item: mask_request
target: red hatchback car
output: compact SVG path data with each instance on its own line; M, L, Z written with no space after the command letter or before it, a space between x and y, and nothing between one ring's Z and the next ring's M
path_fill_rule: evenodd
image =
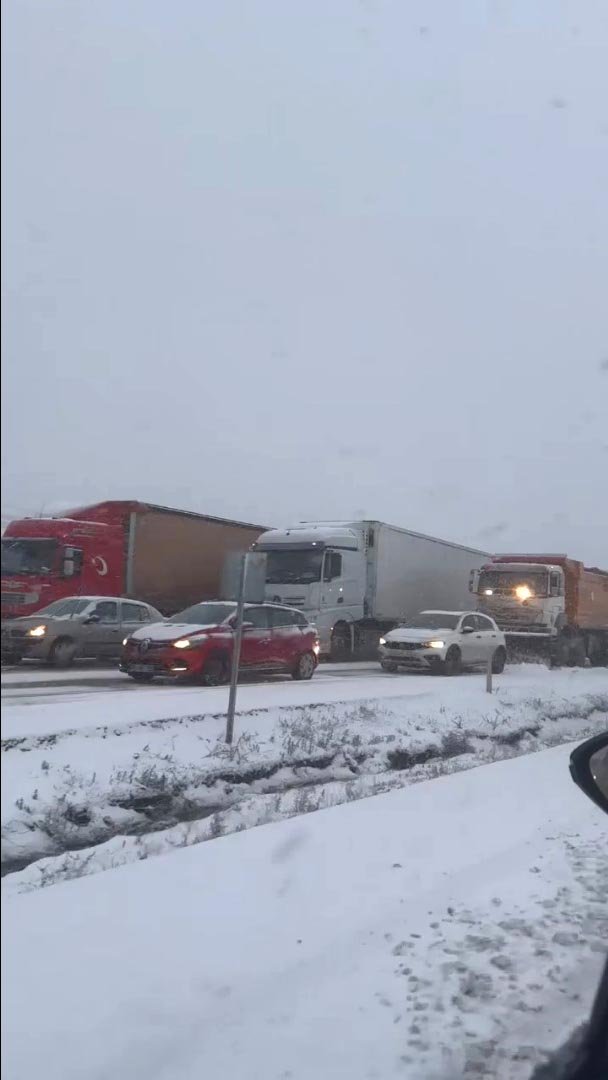
M236 604L228 602L201 602L175 615L169 620L145 626L124 640L120 669L137 681L149 681L156 677L197 680L206 685L220 685L229 681L233 649ZM319 643L316 629L300 611L287 607L268 604L245 604L240 669L249 672L285 672L300 680L312 679L318 661Z

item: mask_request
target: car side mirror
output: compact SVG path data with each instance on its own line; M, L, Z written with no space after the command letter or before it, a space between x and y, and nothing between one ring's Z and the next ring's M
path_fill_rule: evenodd
M474 628L472 627L467 626L462 628L461 632L466 635L467 634L471 634L474 632Z
M587 740L575 749L570 756L570 772L573 780L594 803L604 811L608 813L608 732L604 732Z
M101 622L100 621L100 615L93 613L86 618L83 622L84 625L89 625Z

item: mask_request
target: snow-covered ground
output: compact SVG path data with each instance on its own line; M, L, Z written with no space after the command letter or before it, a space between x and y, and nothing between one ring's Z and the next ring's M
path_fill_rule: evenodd
M4 1068L10 1080L111 1080L199 1080L203 1077L237 1080L367 1080L392 1077L432 1080L465 1076L525 1080L544 1049L554 1047L587 1015L601 963L606 931L606 819L570 781L566 746L428 781L370 799L233 835L145 862L5 900L3 924L3 1012Z
M512 670L498 681L495 694L486 694L484 678L474 676L451 680L413 677L324 678L303 687L284 682L244 686L240 690L236 745L230 750L223 744L225 691L159 689L149 696L150 717L133 695L104 695L101 727L90 722L98 717L99 695L91 693L81 702L57 702L52 706L7 709L9 731L20 730L2 743L2 870L15 871L6 886L15 891L118 865L176 846L190 845L224 833L366 796L445 772L583 737L605 725L608 712L608 671L549 672L537 667ZM200 711L187 714L183 703L192 697ZM163 718L155 718L161 700L167 702Z

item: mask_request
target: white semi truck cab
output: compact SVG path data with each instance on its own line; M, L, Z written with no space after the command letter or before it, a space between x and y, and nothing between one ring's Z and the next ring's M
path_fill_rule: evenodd
M339 522L302 522L291 528L263 532L254 547L267 555L265 596L269 602L282 603L302 609L317 626L322 654L346 659L355 655L376 656L380 636L404 619L426 609L459 610L470 605L468 586L470 570L481 566L489 556L485 553L374 520Z
M369 541L369 531L355 526L304 524L284 530L271 530L263 534L255 545L255 550L265 552L267 557L265 599L270 602L286 604L301 609L317 626L322 653L337 652L350 653L353 648L354 625L364 618L367 577L367 545Z

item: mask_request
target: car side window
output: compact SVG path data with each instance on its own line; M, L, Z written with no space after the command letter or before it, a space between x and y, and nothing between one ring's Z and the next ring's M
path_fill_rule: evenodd
M143 605L122 602L122 620L128 622L139 622L148 621L147 610Z
M277 607L268 609L271 625L274 628L278 628L292 626L294 622L293 617L294 613Z
M472 615L466 615L462 620L460 628L461 630L470 629L475 630L477 626L476 616Z
M252 624L257 628L268 628L270 625L269 612L267 608L261 607L253 607L245 610L244 615L244 622Z
M118 604L114 601L104 601L97 603L93 613L99 618L100 622L109 623L118 621Z
M303 630L309 626L308 621L305 615L299 612L294 612L294 623Z
M486 617L482 615L476 615L477 626L478 630L485 631L494 631L495 628L490 620Z

